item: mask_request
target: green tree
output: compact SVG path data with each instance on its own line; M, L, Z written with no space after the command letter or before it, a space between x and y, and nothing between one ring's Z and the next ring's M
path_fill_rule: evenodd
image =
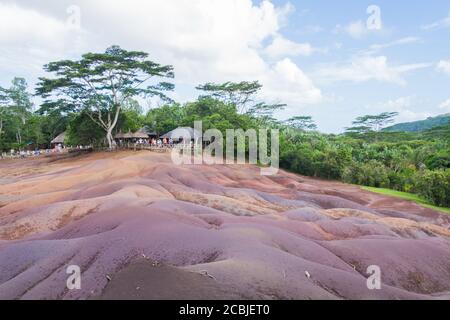
M66 131L71 117L75 115L71 114L67 114L63 112L59 109L54 109L47 112L44 115L39 112L36 114L39 114L41 118L41 131L43 136L44 144L48 147L50 146L50 142L56 137L60 134Z
M250 108L255 106L251 105L254 101L254 96L262 89L262 85L257 81L250 82L246 81L237 83L231 82L227 82L222 84L210 83L198 86L196 90L204 91L209 95L221 101L226 103L233 104L237 107L238 112L243 113L247 112Z
M140 129L144 126L144 117L142 114L142 108L137 101L131 100L124 105L122 113L119 118L117 126L116 131L129 132L129 131L134 132L138 131Z
M94 121L92 119L85 110L80 113L76 114L72 114L68 123L67 130L67 134L66 143L73 146L82 145L86 145L101 146L105 138L103 129Z
M273 116L276 111L284 110L287 105L285 104L267 104L263 102L261 102L249 108L246 114L257 118L261 121L264 122L264 120L273 120Z
M82 111L106 132L106 138L110 148L114 147L113 131L117 124L124 102L131 98L138 96L148 97L157 96L165 100L169 100L164 91L173 90L174 86L170 83L162 82L146 86L143 85L154 78L174 78L173 66L164 66L149 60L146 52L127 51L117 46L112 46L103 53L90 53L83 55L81 60L77 61L66 60L50 63L44 67L45 71L56 74L55 78L40 78L36 92L46 100L43 106L47 109L62 106L68 107L73 111Z
M6 120L6 119L9 115L8 104L7 104L9 99L7 94L7 90L1 87L0 88L0 141L1 141L3 133L4 133L4 127Z
M367 126L352 126L354 127L350 127L346 128L346 133L350 135L357 135L366 134L370 132L371 132L371 127Z
M28 85L25 79L17 77L12 80L12 86L7 91L11 105L11 107L15 115L19 117L23 125L25 125L27 118L31 115L33 104L31 100L31 94L27 92Z
M377 115L367 115L359 117L352 123L354 127L347 128L347 132L363 133L372 132L378 132L387 125L393 123L396 116L398 116L398 112L384 112Z
M212 97L200 97L197 102L187 103L184 108L185 110L185 117L182 125L192 126L195 121L203 121L203 129L206 130L215 128L221 131L225 134L226 129L243 129L244 131L252 127L254 127L255 123L249 115L238 113L236 106L232 103L227 103L216 99Z
M27 120L31 115L32 108L33 104L31 98L31 94L26 91L28 86L26 80L22 78L17 77L12 80L11 88L6 89L0 88L0 131L0 135L4 132L5 124L8 122L10 130L15 132L15 139L19 147L22 146L22 141L23 131L27 122Z
M434 170L436 171L427 170L417 173L414 180L414 186L415 192L422 196L437 206L450 207L450 169L446 170Z
M185 115L185 111L183 107L178 104L166 104L161 107L149 110L144 120L144 124L152 131L158 134L156 135L161 135L173 130L182 125Z
M316 130L317 126L311 116L295 116L285 121L285 123L288 127L300 130Z

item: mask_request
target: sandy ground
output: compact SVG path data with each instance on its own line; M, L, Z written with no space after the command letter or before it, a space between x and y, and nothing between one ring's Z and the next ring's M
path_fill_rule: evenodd
M144 152L99 153L73 158L48 158L0 161L0 299L371 299L450 299L450 216L424 208L413 203L363 191L359 187L303 177L281 171L277 176L263 177L256 166L174 166L169 155ZM369 290L366 285L367 269L371 264L381 267L382 290ZM82 271L81 290L68 290L66 269L69 265L79 265Z

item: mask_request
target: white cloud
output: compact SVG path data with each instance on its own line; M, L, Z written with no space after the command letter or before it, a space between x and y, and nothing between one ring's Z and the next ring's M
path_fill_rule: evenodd
M380 44L375 44L370 46L370 49L375 50L379 50L390 47L402 45L416 43L420 41L420 38L416 37L405 37L388 43Z
M398 122L410 122L414 121L423 120L433 116L431 113L427 112L417 112L410 110L401 110L397 119Z
M309 56L315 52L320 50L315 48L311 44L307 43L297 43L287 39L281 36L276 36L273 41L269 46L265 48L265 52L269 57L274 58L294 57L300 55L305 56Z
M318 25L308 25L302 28L297 32L300 34L316 34L321 32L324 31L324 28Z
M375 110L374 112L398 112L399 116L396 118L396 122L408 122L426 119L430 117L435 116L442 112L430 112L422 111L423 108L419 108L425 102L415 96L406 96L393 99L389 100L386 102L373 106ZM439 109L444 110L444 112L450 111L450 98L439 105ZM416 111L418 109L421 111Z
M437 68L438 70L442 72L450 75L450 60L442 60L438 63Z
M449 12L448 16L440 20L434 22L430 24L422 26L421 28L424 30L430 30L443 28L450 27L450 14Z
M280 72L277 68L286 64L285 59L273 64L265 60L264 42L275 39L270 50L274 57L292 56L292 53L286 54L284 46L294 50L295 54L309 54L315 49L305 44L298 44L280 37L280 31L286 23L288 15L293 9L292 5L276 6L269 1L255 2L251 0L179 0L175 1L157 0L148 1L134 0L123 1L111 0L99 0L95 1L81 0L77 3L81 9L81 22L82 30L75 33L64 23L67 17L65 9L59 13L55 13L53 1L43 0L36 9L30 9L34 3L27 7L0 5L0 53L7 52L8 56L0 64L5 64L12 60L34 62L34 68L41 68L42 64L55 59L74 58L87 51L101 51L112 44L116 44L130 50L141 50L149 53L151 59L161 63L174 65L176 76L176 83L184 88L188 86L193 88L200 83L213 82L267 79L268 73L277 78L264 81L266 85L263 93L267 99L289 100L297 106L301 103L316 102L317 98L311 99L311 91L315 92L314 98L320 90L316 89L309 78L291 61L290 69L303 76L294 77ZM184 90L180 95L182 100L193 99L194 91ZM289 89L278 92L273 87L278 83L286 83ZM292 100L293 95L298 99Z
M445 100L447 101L442 102L439 106L439 108L447 112L450 112L450 99Z
M14 4L4 4L0 3L0 42L1 48L6 52L15 50L21 53L25 50L34 55L46 54L50 57L60 54L82 50L86 48L86 44L83 38L88 36L87 32L81 28L81 26L76 27L68 21L68 15L61 15L60 19L39 12L34 10L21 7Z
M411 106L413 97L411 96L407 96L405 97L401 97L396 99L392 99L383 104L383 106L389 108L389 111L397 111L401 109L407 108Z
M64 21L60 21L54 18L42 14L36 11L22 8L14 4L4 4L0 3L0 42L2 46L19 45L34 45L40 42L45 42L46 45L58 45L60 40L65 38L69 32L72 32L69 27Z
M374 107L379 112L397 112L400 114L396 118L396 122L407 122L421 120L425 119L433 115L427 112L418 111L414 111L413 108L415 104L417 99L413 96L405 96L407 97L402 97L395 99L388 100L387 102L380 104Z
M0 80L8 83L13 76L23 76L31 80L43 74L42 66L52 60L72 57L77 55L83 50L88 48L85 38L89 34L81 28L74 28L72 24L66 23L67 14L64 11L60 19L55 18L32 9L24 8L15 4L7 3L0 3L0 66L2 73L0 76Z
M337 25L335 28L335 33L345 33L352 37L356 39L360 39L365 36L370 32L367 28L366 24L362 23L364 22L360 20L358 21L350 22L349 24L345 26Z
M267 88L262 92L262 97L267 99L271 98L275 98L275 101L284 102L288 103L288 105L302 104L312 104L321 102L323 98L321 90L316 87L308 76L289 59L287 58L278 62L262 79L262 84Z
M412 71L428 67L431 65L425 63L409 64L393 66L389 64L386 56L370 56L364 55L362 56L355 56L350 63L341 65L333 65L323 66L317 70L316 75L318 77L325 82L349 81L356 82L365 82L373 80L403 85L407 84L402 74Z

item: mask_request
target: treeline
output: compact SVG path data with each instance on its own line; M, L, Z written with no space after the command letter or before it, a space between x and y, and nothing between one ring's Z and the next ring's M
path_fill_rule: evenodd
M450 125L439 130L447 130L447 137L439 138L429 138L430 132L414 135L410 134L373 132L356 136L347 134L343 135L326 135L315 132L295 132L289 131L283 138L281 153L281 166L292 171L305 175L329 179L341 180L348 183L381 188L385 188L414 193L422 196L433 204L445 207L450 207L450 140L448 136L450 132Z
M33 96L28 90L26 80L22 78L14 78L9 87L5 88L0 87L0 150L5 152L14 149L16 150L25 148L29 146L46 145L58 134L64 131L66 124L65 120L59 116L55 117L50 114L44 117L34 112L35 110L33 103Z
M48 148L52 139L62 132L67 132L66 145L90 145L114 148L114 135L120 132L136 131L143 127L160 135L181 126L193 126L194 121L203 120L203 129L217 128L225 134L225 129L244 129L275 128L280 129L280 164L282 168L308 176L339 180L360 185L389 188L421 195L436 205L450 207L450 125L437 128L420 133L382 132L382 129L392 122L397 114L387 112L377 115L368 115L357 118L344 135L330 135L319 133L312 117L300 115L282 122L273 118L274 112L284 108L284 104L268 104L256 99L262 87L258 82L225 83L221 84L209 83L198 86L199 96L195 101L183 104L175 103L165 93L174 89L173 85L167 82L146 83L148 79L174 78L172 66L163 66L148 60L148 54L141 52L130 52L115 46L99 54L85 54L80 61L60 61L50 63L43 68L54 77L41 78L33 93L27 88L26 81L20 78L14 79L10 87L0 89L0 149L4 152L14 149ZM144 112L139 100L158 96L163 105ZM38 107L33 105L34 96L39 96L42 101Z

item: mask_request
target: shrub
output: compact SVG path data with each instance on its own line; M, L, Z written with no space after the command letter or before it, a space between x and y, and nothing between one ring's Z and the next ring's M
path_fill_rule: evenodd
M390 183L389 176L389 171L382 163L372 160L366 163L359 163L355 162L351 165L346 167L343 171L342 177L345 182L368 186L375 187L380 187L384 188L389 187Z
M446 207L450 207L450 170L448 169L446 170L434 170L436 171L426 170L422 171L417 174L414 179L414 191L435 205L440 206Z

